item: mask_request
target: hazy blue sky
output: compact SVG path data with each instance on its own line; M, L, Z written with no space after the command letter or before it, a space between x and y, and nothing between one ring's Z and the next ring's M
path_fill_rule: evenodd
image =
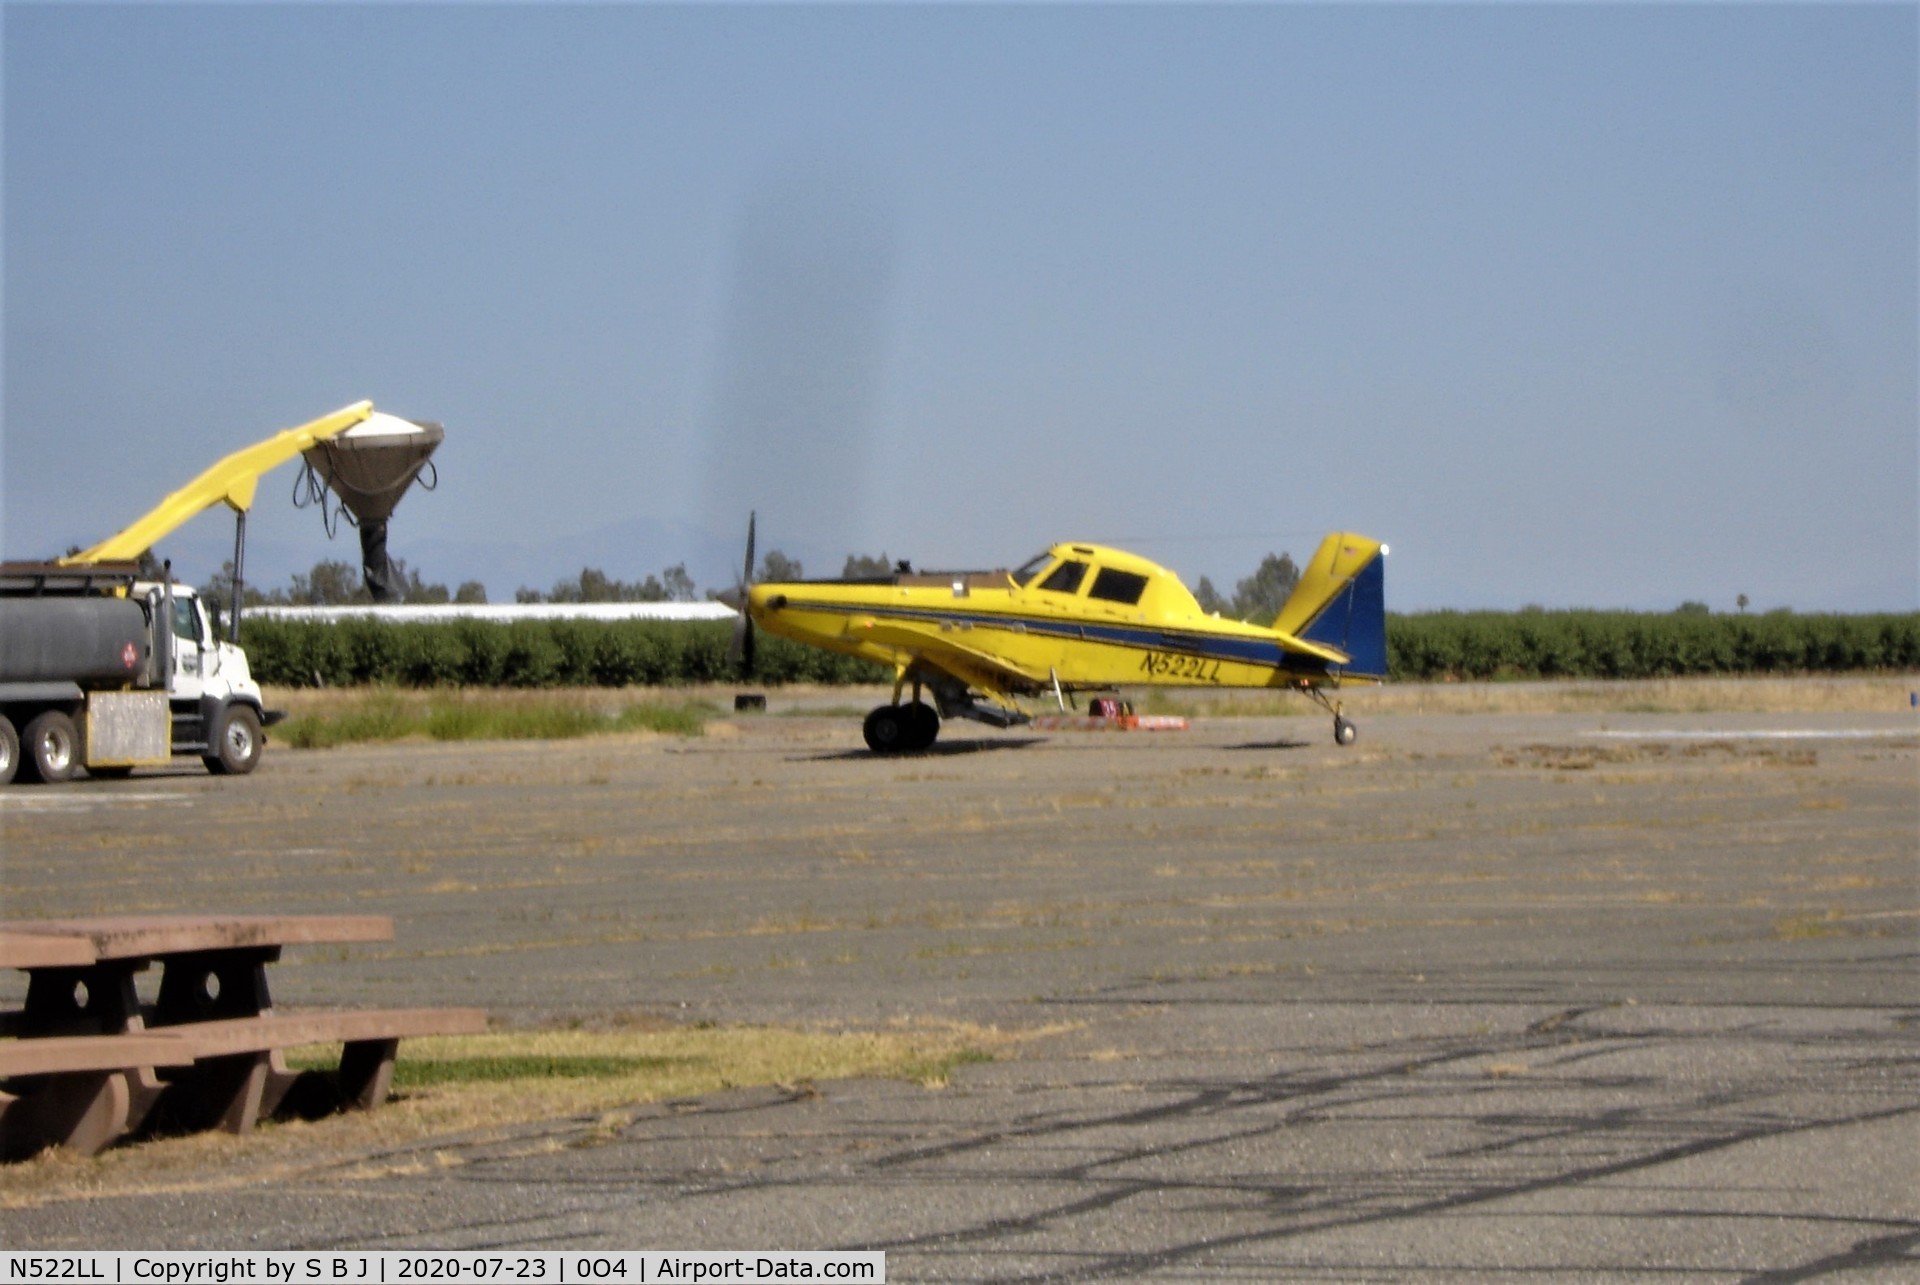
M631 579L684 559L703 586L729 581L750 507L771 545L828 574L854 549L939 566L1011 565L1055 538L1117 542L1226 589L1272 549L1304 556L1329 528L1388 539L1391 607L1674 604L1893 610L1919 607L1917 17L1915 6L1618 6L40 6L4 5L4 556L44 556L109 535L224 452L357 399L447 426L438 488L400 506L390 544L433 580L484 579L497 600L590 563ZM264 480L249 547L251 578L269 583L356 548L291 507L292 465ZM223 512L162 545L195 580L215 570L232 536Z

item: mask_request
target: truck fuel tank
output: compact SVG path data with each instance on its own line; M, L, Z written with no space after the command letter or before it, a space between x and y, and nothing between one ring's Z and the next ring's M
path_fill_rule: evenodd
M73 682L83 686L137 684L148 681L150 633L145 612L139 602L119 597L0 597L0 683Z

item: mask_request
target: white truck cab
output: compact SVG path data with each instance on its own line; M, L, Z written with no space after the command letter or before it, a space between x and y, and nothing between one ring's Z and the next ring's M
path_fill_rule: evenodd
M280 717L266 710L262 693L252 678L245 653L238 645L217 639L202 599L189 585L138 582L133 591L150 605L150 618L162 618L171 603L171 635L165 685L172 714L174 753L192 752L197 747L212 772L240 774L253 770L265 743L262 728Z

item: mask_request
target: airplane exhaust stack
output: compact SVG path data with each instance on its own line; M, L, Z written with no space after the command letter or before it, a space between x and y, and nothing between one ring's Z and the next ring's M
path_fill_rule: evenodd
M376 411L369 418L340 434L318 442L303 452L306 463L353 517L360 530L365 585L376 602L393 601L398 595L386 549L386 521L444 438L443 426L429 422L418 423Z

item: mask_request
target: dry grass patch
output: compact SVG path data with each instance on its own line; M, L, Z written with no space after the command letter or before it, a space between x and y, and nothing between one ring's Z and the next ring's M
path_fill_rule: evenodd
M1353 718L1376 714L1784 713L1881 712L1909 709L1909 694L1920 687L1920 675L1881 675L1862 677L1750 677L1447 683L1393 683L1345 688L1336 694ZM1192 718L1242 715L1325 717L1319 706L1283 691L1211 691L1150 689L1133 697L1140 712L1183 714Z
M1739 767L1765 767L1806 768L1818 765L1819 752L1814 748L1789 747L1735 740L1690 741L1678 746L1652 738L1623 745L1582 744L1578 745L1531 744L1514 748L1495 744L1488 753L1499 768L1529 767L1563 771L1591 770L1596 764L1658 766L1688 760L1723 759ZM1620 784L1640 779L1624 773L1608 778Z
M306 738L388 739L411 735L453 739L560 737L619 730L680 735L735 735L736 727L721 714L731 707L735 686L706 684L676 687L512 689L466 688L268 688L268 704L290 713L278 739L299 745ZM1353 718L1379 714L1692 713L1880 712L1908 708L1909 693L1920 687L1920 676L1895 674L1858 677L1707 677L1609 681L1591 680L1357 685L1336 693ZM1322 709L1288 691L1154 688L1124 690L1140 712L1201 718L1281 716L1323 718ZM888 687L767 687L776 716L851 719L891 697Z
M285 710L289 718L274 730L274 738L297 748L324 748L344 744L423 738L454 741L553 739L621 733L698 736L720 707L677 689L566 689L406 688L380 687L305 689L273 688L264 693L270 707Z
M391 1101L373 1112L345 1114L310 1123L267 1124L244 1136L204 1133L123 1145L88 1160L58 1151L0 1169L0 1209L109 1196L237 1188L320 1173L370 1177L413 1164L457 1164L463 1147L523 1144L540 1150L570 1145L624 1126L647 1104L693 1098L729 1088L776 1085L807 1093L815 1083L859 1077L898 1078L939 1089L960 1065L988 1060L1023 1036L969 1025L905 1026L885 1031L837 1032L735 1027L515 1032L408 1040L402 1044ZM290 1065L322 1065L336 1049L289 1052Z

